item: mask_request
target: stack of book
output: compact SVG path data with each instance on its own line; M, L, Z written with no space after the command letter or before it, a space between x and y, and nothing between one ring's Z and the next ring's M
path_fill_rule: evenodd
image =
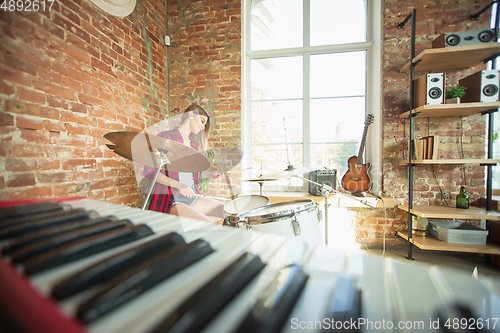
M437 159L438 154L439 142L439 136L435 135L431 136L428 136L420 138L413 139L414 154L413 159L418 160L433 159Z

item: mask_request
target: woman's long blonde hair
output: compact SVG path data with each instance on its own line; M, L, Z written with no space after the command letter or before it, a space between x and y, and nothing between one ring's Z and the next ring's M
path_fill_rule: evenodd
M190 110L196 115L203 115L207 117L207 121L204 131L200 131L198 134L194 135L194 141L198 150L199 151L203 151L207 150L208 146L208 140L211 122L210 120L210 116L204 108L197 104L193 104L186 108L186 109L182 115L181 120L181 124L188 120L189 112Z

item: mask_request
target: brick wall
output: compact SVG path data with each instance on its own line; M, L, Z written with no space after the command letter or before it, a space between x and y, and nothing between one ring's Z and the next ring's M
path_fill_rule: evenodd
M141 203L132 163L106 149L102 134L123 130L138 131L181 112L193 102L203 105L213 117L210 145L216 152L215 165L238 170L241 145L241 0L183 1L141 0L132 14L122 19L105 14L85 0L56 1L51 11L26 14L0 12L0 128L2 139L0 146L0 200L71 196L87 196L94 199L135 206ZM489 25L489 11L483 14L479 21L471 21L468 16L489 4L489 0L409 1L384 0L384 13L382 80L383 96L383 194L395 197L401 204L407 200L407 168L396 163L400 159L405 158L408 122L398 118L399 113L409 110L409 75L398 71L409 59L410 29L397 30L397 23L403 20L413 7L417 8L417 53L427 47L440 32L481 29ZM441 157L460 157L462 140L466 156L484 157L485 116L416 120L416 135L436 134L442 137ZM417 203L440 203L440 190L451 192L452 201L463 181L464 169L468 188L474 200L484 194L484 168L476 166L420 166L415 169L415 197ZM367 241L381 242L383 219L379 213L359 210L356 215L359 236ZM389 233L406 227L405 215L393 210L389 212ZM227 197L229 190L224 178L213 179L210 194ZM450 84L482 67L472 69L447 72ZM237 173L230 176L237 193L241 181ZM161 43L167 33L171 38L171 46L167 48Z
M403 30L397 29L397 23L403 20L414 7L417 11L416 44L416 54L431 47L431 43L440 33L488 28L491 14L489 10L476 21L470 20L470 14L476 13L491 2L487 0L425 1L403 1L385 0L383 9L384 25L383 34L382 93L383 103L382 107L383 125L383 188L384 194L395 197L400 203L408 203L408 167L398 165L398 160L408 158L406 143L408 139L409 121L398 118L399 114L409 110L409 74L399 72L400 68L409 61L410 51L411 20ZM461 185L466 185L473 201L485 195L485 168L480 166L465 166L435 165L414 167L414 203L423 204L446 204L453 205ZM415 136L439 135L441 139L439 158L482 158L486 158L486 141L487 116L476 115L467 117L415 118ZM446 70L447 85L457 84L459 79L485 68L484 64L474 68L459 70ZM397 214L398 220L394 225L398 229L406 229L406 215ZM441 191L451 194L447 200L442 197ZM423 74L429 72L416 72L416 79Z
M50 10L26 13L0 11L0 129L2 139L0 145L0 200L58 197L87 196L92 199L135 206L141 202L131 162L108 150L103 134L115 131L139 131L168 114L167 65L166 47L161 42L166 32L166 4L164 0L140 0L131 15L123 19L108 15L86 0L56 0Z
M189 104L197 103L205 107L211 116L212 124L210 135L210 146L215 152L215 171L231 170L230 181L235 194L240 192L241 174L237 172L241 167L241 74L241 53L242 23L241 12L242 0L202 1L186 1L170 0L168 4L168 33L171 37L171 47L169 47L169 71L170 110L173 115L183 111ZM228 183L224 177L211 180L209 195L229 198L230 193Z

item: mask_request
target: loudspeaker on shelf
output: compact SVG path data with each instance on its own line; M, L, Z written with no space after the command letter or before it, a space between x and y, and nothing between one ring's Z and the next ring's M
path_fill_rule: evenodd
M309 172L309 180L320 184L329 186L336 190L337 176L336 178L337 170L335 169L326 169L324 170L317 170ZM322 195L321 188L315 184L309 183L308 190L309 194L317 196Z
M482 70L458 81L460 85L466 88L465 95L461 98L461 102L494 102L499 101L500 70Z
M495 33L493 29L482 29L480 30L476 30L459 32L445 33L438 36L432 43L432 48L454 47L457 46L466 46L482 44L486 43L495 42Z
M436 105L444 103L444 85L445 77L444 73L433 73L429 74L426 74L418 78L415 82L415 108L423 105Z

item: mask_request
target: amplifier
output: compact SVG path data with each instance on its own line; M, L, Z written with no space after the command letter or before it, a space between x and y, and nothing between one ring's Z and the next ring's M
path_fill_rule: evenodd
M459 46L466 46L482 44L487 43L496 42L495 38L495 34L493 29L483 29L481 30L477 30L458 32L448 33L444 33L438 36L432 43L432 48L439 48Z
M327 169L325 170L317 170L309 172L309 180L320 184L329 186L336 190L337 176L337 169ZM309 194L313 195L318 196L322 195L321 188L317 185L309 182L308 190Z

